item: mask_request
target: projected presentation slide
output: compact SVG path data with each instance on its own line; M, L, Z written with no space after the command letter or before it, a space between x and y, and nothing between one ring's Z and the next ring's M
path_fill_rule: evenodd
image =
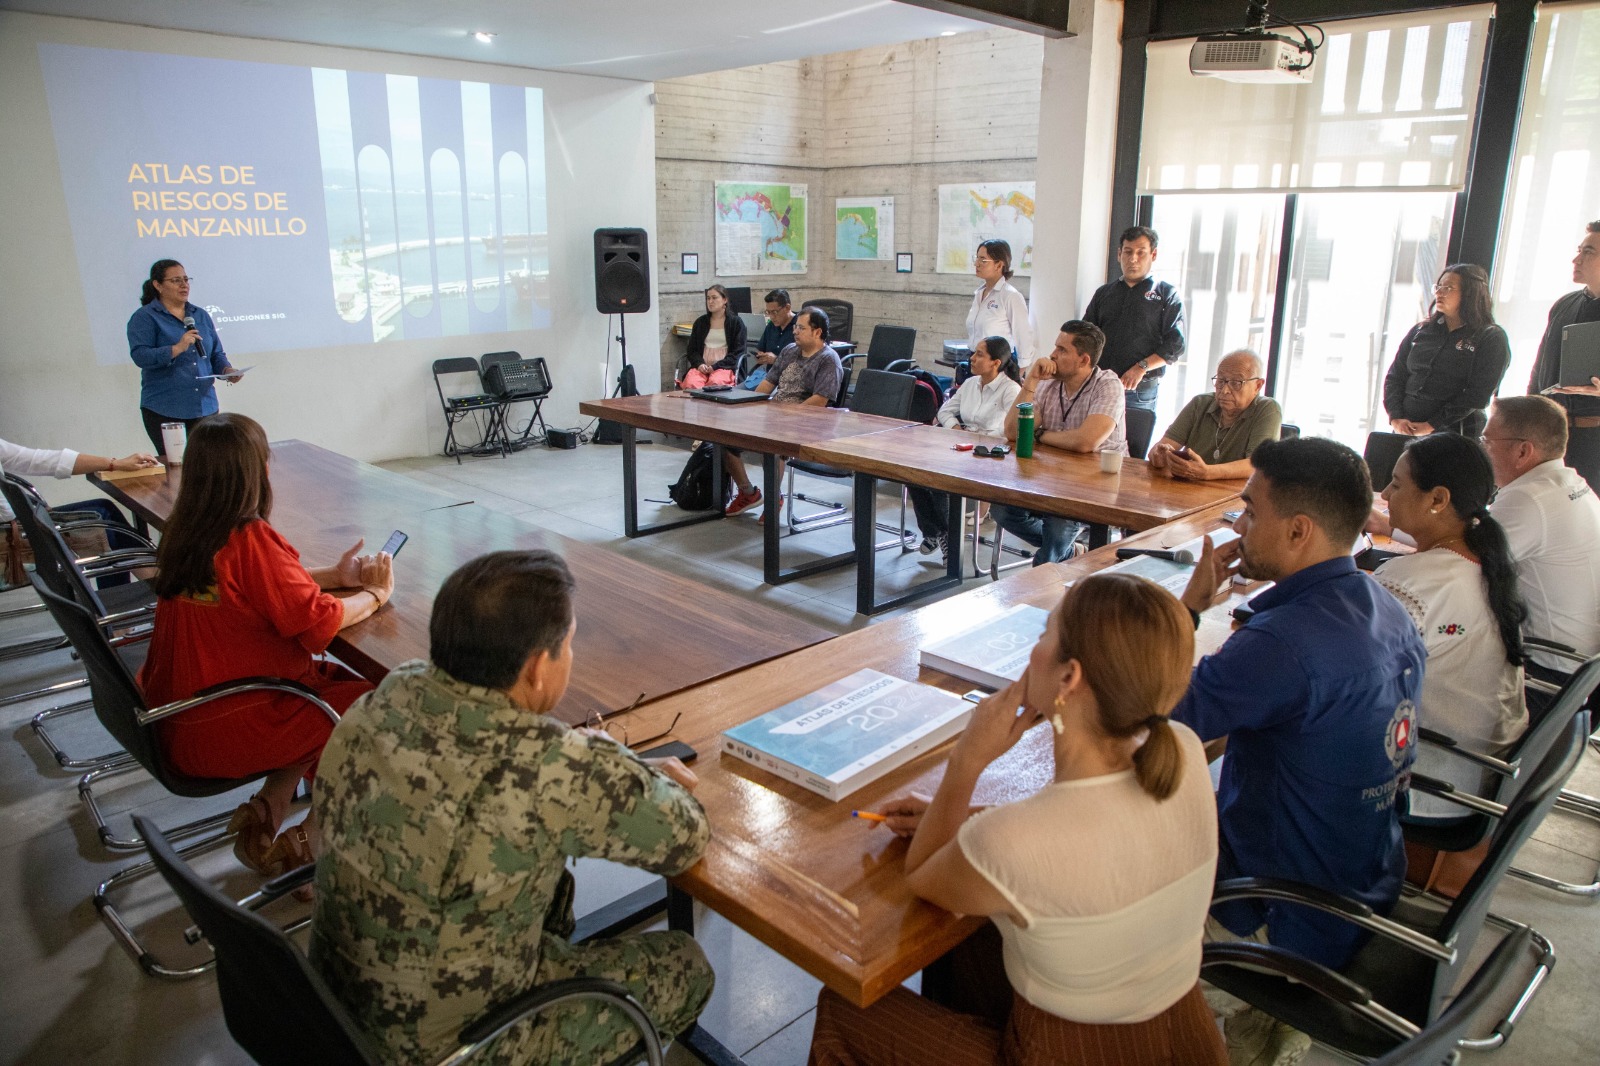
M544 328L549 325L549 258L542 94L537 88L45 44L39 50L97 362L110 365L128 359L126 325L154 260L177 259L193 280L189 300L211 312L230 357L270 351Z

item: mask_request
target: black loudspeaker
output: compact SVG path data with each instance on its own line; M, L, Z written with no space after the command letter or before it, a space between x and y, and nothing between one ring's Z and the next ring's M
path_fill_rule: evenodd
M597 310L603 314L640 313L650 310L647 233L639 228L596 229L594 236L594 262Z

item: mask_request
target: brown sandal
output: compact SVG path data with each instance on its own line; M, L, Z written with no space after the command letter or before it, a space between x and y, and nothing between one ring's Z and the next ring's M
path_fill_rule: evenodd
M270 808L259 793L237 808L226 830L236 835L233 848L236 858L247 868L258 873L268 873L267 865L273 851L277 826L273 823Z
M316 857L307 832L303 824L298 824L284 830L273 842L264 859L261 872L270 877L277 877L315 861Z

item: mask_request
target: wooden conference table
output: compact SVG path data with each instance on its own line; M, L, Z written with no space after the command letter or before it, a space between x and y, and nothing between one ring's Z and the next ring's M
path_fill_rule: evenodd
M720 518L722 509L643 529L637 522L636 430L646 429L763 453L764 495L769 505L777 498L776 455L781 454L838 467L863 476L855 477L855 551L785 571L779 566L779 524L764 523L764 577L774 584L853 561L857 564L857 611L870 615L961 583L959 555L952 557L944 575L886 602L876 600L874 539L876 478L950 492L951 530L959 530L960 497L975 498L1085 521L1091 525L1091 545L1104 544L1109 526L1148 530L1234 498L1244 486L1241 480L1194 482L1167 478L1140 460L1124 460L1120 474L1102 474L1097 455L1078 455L1051 448L1038 449L1032 459L989 459L953 449L959 443L1002 443L997 438L833 409L763 403L728 405L693 399L681 391L581 403L582 413L619 422L624 426L624 488L627 535L635 537ZM712 484L721 490L720 464Z
M668 392L580 403L582 414L615 421L623 426L623 459L625 530L628 537L638 537L722 518L724 479L721 474L721 451L717 449L713 472L713 511L643 528L638 523L637 430L658 431L762 454L764 500L772 516L781 493L777 470L777 457L802 455L808 446L841 438L877 434L913 423L840 409L764 402L725 404L693 399L686 392ZM780 584L853 562L854 551L792 567L781 566L779 521L763 523L763 577L768 584Z
M951 494L950 530L959 531L959 499L972 498L1081 520L1091 525L1091 548L1105 544L1110 526L1142 532L1237 498L1244 480L1192 481L1169 478L1142 460L1125 458L1117 474L1102 473L1098 454L1077 454L1046 447L1027 460L1011 455L997 460L954 449L959 444L1000 444L1002 439L929 425L913 425L890 432L828 441L803 448L801 457L855 472L858 612L868 614L895 607L914 597L948 586L944 583L920 588L882 603L875 598L875 553L871 549L877 478L912 484ZM959 582L959 555L952 552L948 576Z
M395 565L395 595L387 608L337 636L330 650L341 660L374 682L401 662L428 655L428 621L435 592L454 569L480 554L501 549L548 549L563 556L575 576L577 624L571 685L553 714L572 724L647 702L722 675L831 638L833 634L781 612L665 572L601 548L554 534L395 474L298 440L272 444L273 525L314 565L333 561L360 537L372 552L398 527L411 537ZM101 489L158 529L170 515L182 477L181 464L163 475L107 481L91 475ZM644 708L634 714L634 737L662 732L672 719ZM714 642L694 641L691 634L715 630L722 638Z
M851 807L867 808L911 789L931 795L938 786L950 748L944 744L837 804L720 751L719 732L867 666L962 693L972 684L918 665L918 649L982 622L1021 602L1051 609L1061 599L1064 583L1116 563L1113 546L1072 561L1040 567L666 698L651 708L649 721L683 712L676 736L700 752L696 794L710 815L714 834L702 862L673 880L675 886L725 916L859 1006L872 1003L976 930L983 919L961 918L912 896L902 875L906 844L878 825L849 817ZM984 804L1014 800L1039 790L1054 774L1047 726L1040 726L983 774L976 799ZM1226 525L1221 502L1163 527L1133 536L1117 546L1173 547ZM1260 587L1227 592L1203 617L1196 650L1215 650L1232 628L1228 610Z

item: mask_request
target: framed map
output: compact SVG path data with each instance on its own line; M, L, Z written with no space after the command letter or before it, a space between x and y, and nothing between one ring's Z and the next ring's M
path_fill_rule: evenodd
M894 198L890 196L837 198L835 220L835 258L839 260L892 260L894 253Z
M1034 225L1035 182L955 184L938 186L938 252L936 273L972 274L974 253L980 240L1004 239L1011 245L1014 273L1031 277Z
M716 275L720 277L772 273L805 273L807 269L806 215L807 205L807 184L716 182L714 188L714 220Z

